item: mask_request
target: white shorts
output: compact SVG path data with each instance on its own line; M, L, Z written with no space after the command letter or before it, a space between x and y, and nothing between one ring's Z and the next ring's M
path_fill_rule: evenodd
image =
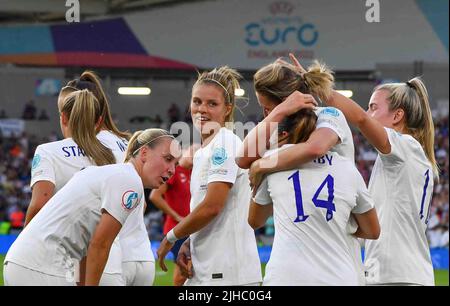
M122 269L123 273L122 275L126 286L152 286L154 281L155 275L155 262L148 262L141 261L143 262L122 262Z
M121 274L117 274L103 273L100 280L99 285L100 286L125 286L125 284L123 278Z
M55 276L49 275L44 273L29 269L11 262L4 263L4 282L5 286L76 286L75 280L67 280L66 278Z

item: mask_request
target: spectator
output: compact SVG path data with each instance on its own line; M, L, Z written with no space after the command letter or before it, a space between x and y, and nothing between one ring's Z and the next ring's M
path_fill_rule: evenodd
M4 119L8 118L8 117L5 110L3 109L1 110L0 111L0 119Z
M161 128L161 126L163 122L163 121L159 114L157 114L154 119L154 123L156 128Z
M49 120L49 116L47 114L45 109L42 109L40 114L38 118L38 120L45 121Z
M179 121L180 119L180 111L178 106L174 103L172 103L172 104L168 111L169 125L170 126L174 123Z
M22 229L23 229L25 217L25 214L22 209L21 210L18 206L14 206L13 210L10 212L9 216L10 226L11 224L10 230L10 234L19 234Z
M31 100L25 105L22 117L22 119L27 120L35 120L36 118L36 112L37 110L34 104L34 102L35 101Z

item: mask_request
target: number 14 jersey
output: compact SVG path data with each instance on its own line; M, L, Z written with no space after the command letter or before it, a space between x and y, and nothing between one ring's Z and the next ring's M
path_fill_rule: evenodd
M356 232L356 227L350 220L351 213L362 214L372 209L374 205L363 180L352 160L346 159L333 152L328 152L325 156L304 165L298 169L274 173L267 176L259 188L254 200L258 205L265 205L273 203L273 212L275 228L275 234L273 246L264 281L264 285L361 285L362 273L361 266L355 264L354 250L353 246L356 238L350 234Z

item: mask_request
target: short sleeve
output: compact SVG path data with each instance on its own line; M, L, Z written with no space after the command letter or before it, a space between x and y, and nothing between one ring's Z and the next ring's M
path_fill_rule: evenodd
M143 189L135 179L122 175L115 174L109 177L104 183L101 195L101 208L105 210L123 225L131 212L139 205L143 195Z
M259 205L268 205L272 203L273 201L270 195L268 188L268 180L266 176L261 183L258 189L254 198L253 199L254 202Z
M31 172L31 179L30 186L32 186L39 181L49 181L55 185L56 185L56 177L54 168L49 155L45 150L43 150L41 146L38 146L36 150L32 161Z
M353 208L352 213L357 214L362 214L367 212L373 208L374 208L374 203L372 198L370 194L360 173L355 169L356 175L357 192L356 199L356 206Z
M388 136L391 148L391 153L385 154L378 152L381 159L383 163L393 166L401 165L406 159L405 146L404 142L406 141L404 136L400 133L399 133L394 130L389 128L385 128Z
M328 128L334 131L337 135L342 143L348 141L345 131L345 126L348 124L342 112L336 108L330 107L326 107L319 112L317 121L316 125L316 129L323 128Z
M234 184L236 180L238 173L239 168L236 163L235 160L236 151L239 146L237 139L233 137L234 135L223 134L218 136L220 137L214 144L211 149L210 156L209 164L208 177L207 184L214 182L223 182L230 183Z

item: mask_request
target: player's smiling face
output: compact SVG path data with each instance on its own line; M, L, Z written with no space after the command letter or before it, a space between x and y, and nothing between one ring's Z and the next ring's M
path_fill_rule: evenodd
M141 177L145 188L158 188L168 180L175 172L175 168L177 165L181 154L181 150L178 141L172 139L168 137L164 137L160 141L154 148L145 147L141 149L141 157L144 163Z
M201 132L202 135L209 135L216 131L225 125L226 116L232 111L232 106L225 101L223 89L216 85L212 84L198 84L193 87L191 102L190 106L192 119L193 123L197 130Z

